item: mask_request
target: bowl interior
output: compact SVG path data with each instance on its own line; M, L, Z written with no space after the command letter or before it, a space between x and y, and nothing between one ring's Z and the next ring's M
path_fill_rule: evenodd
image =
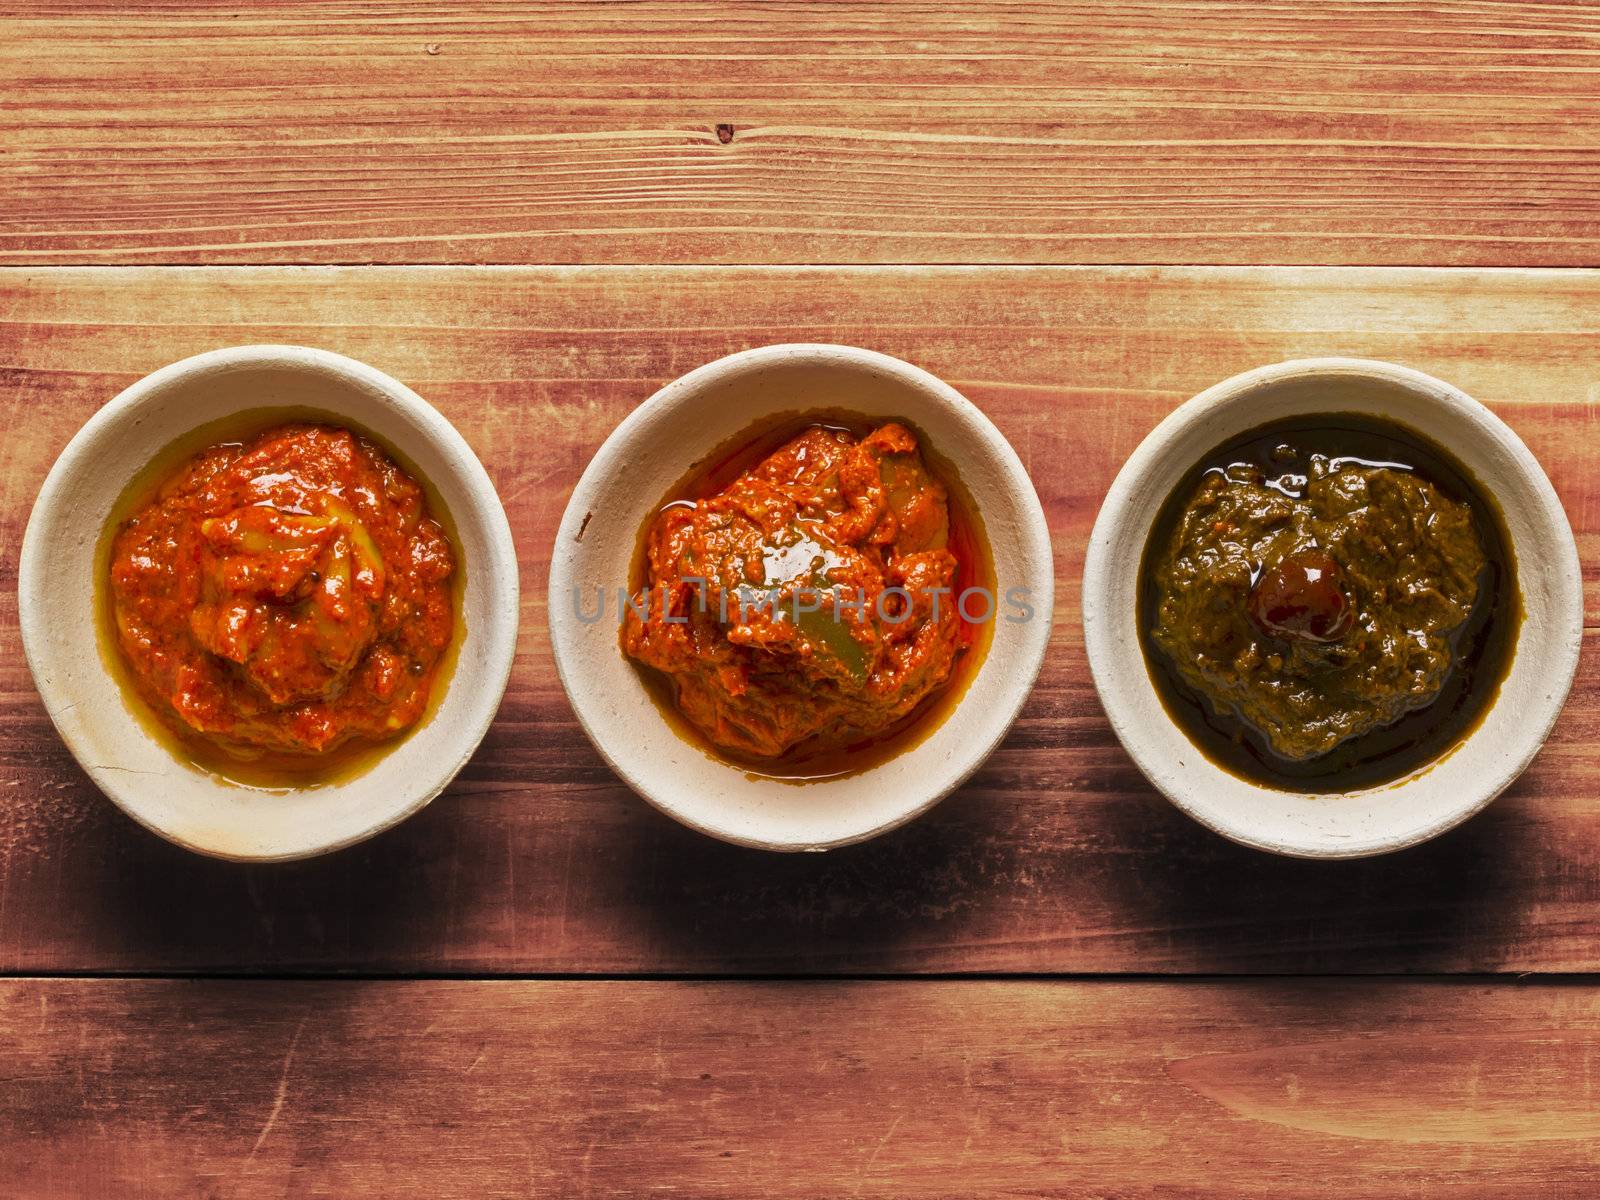
M25 539L18 593L24 641L37 684L58 730L79 761L107 795L142 823L183 846L224 858L271 859L302 857L351 843L408 816L443 789L482 738L504 688L514 648L516 624L516 566L504 513L483 469L461 438L438 413L402 385L352 360L290 346L217 351L170 367L136 384L96 414L66 449L41 490ZM426 480L447 511L465 569L458 658L427 721L355 776L288 791L233 785L181 760L151 734L102 658L96 631L97 546L108 514L145 465L197 427L258 409L315 409L365 430L392 447Z
M1482 808L1520 773L1542 743L1571 686L1581 635L1581 576L1569 524L1549 482L1521 441L1484 407L1445 383L1406 368L1354 360L1312 360L1255 371L1218 385L1173 413L1132 455L1110 492L1094 529L1085 570L1085 637L1096 684L1113 727L1142 770L1177 806L1232 839L1275 852L1313 857L1352 857L1397 849L1432 837ZM1147 672L1136 622L1139 572L1146 536L1169 491L1198 460L1228 438L1275 419L1322 412L1359 412L1383 416L1410 426L1450 450L1502 507L1517 564L1525 615L1509 673L1483 722L1443 757L1406 778L1360 791L1317 795L1275 790L1240 779L1208 761L1164 711Z
M863 839L897 825L927 808L969 774L1006 732L1036 678L1049 632L1054 583L1048 535L1036 495L1012 449L975 407L930 375L891 358L844 347L766 347L711 364L668 386L629 417L597 454L574 493L553 549L549 619L557 664L578 717L605 758L634 789L689 826L731 841L774 849L823 848ZM619 588L626 589L639 532L662 499L701 456L772 414L830 409L909 420L958 472L984 524L994 561L996 589L1025 588L1034 613L1029 621L996 621L989 650L955 709L923 741L859 773L818 782L792 783L753 776L691 744L669 726L618 645ZM603 618L585 621L577 613L594 614L597 594L606 597Z

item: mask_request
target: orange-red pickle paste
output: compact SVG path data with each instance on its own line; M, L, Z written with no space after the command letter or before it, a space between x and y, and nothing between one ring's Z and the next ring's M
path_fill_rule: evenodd
M455 568L451 547L416 481L370 441L342 428L297 423L271 428L244 442L222 442L203 450L170 476L116 530L110 554L110 599L116 639L140 694L178 732L244 758L272 755L315 759L342 745L390 739L422 717L455 621L449 580Z
M786 756L822 754L893 731L949 682L976 635L956 604L970 565L961 562L947 490L926 468L915 434L893 421L860 433L822 425L807 428L721 488L666 504L645 534L642 585L625 615L621 639L625 653L670 680L674 706L715 748L740 758L769 762ZM741 603L741 594L753 590L767 599Z

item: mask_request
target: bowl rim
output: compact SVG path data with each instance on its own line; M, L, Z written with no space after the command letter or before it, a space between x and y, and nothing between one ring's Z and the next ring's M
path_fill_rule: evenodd
M951 385L925 369L880 351L838 343L777 343L743 349L712 360L661 386L623 418L592 455L570 496L557 530L555 546L570 546L601 485L610 459L650 424L718 382L774 365L843 367L884 376L923 393L979 431L1008 482L1020 485L1019 536L1043 565L1039 587L1031 595L1042 618L1025 647L1025 669L1012 677L1007 689L1009 713L989 740L964 744L959 767L909 806L871 827L842 836L818 839L760 837L725 828L677 805L615 757L583 707L573 699L576 676L581 667L576 645L565 644L566 621L556 617L571 578L572 555L553 554L547 594L548 632L557 673L574 715L590 742L618 779L657 810L696 832L734 845L774 852L821 852L863 842L895 830L929 811L971 777L1003 741L1030 696L1047 657L1054 620L1055 565L1048 522L1031 477L1014 448L983 411Z
M143 828L191 852L230 862L289 862L325 855L366 840L412 817L440 795L474 754L497 714L514 665L520 593L514 538L501 500L483 464L464 437L434 406L401 381L355 358L321 348L279 343L256 343L218 348L179 359L134 381L91 414L58 454L37 494L21 542L16 591L23 650L36 691L59 738L102 794ZM412 419L424 436L460 467L462 484L489 540L488 563L500 562L510 570L488 574L493 624L482 633L485 646L502 649L473 687L484 698L466 711L472 720L458 736L462 748L441 771L430 772L430 782L402 804L390 806L358 830L328 841L311 841L288 850L253 853L207 845L148 818L121 775L93 762L58 716L64 705L54 682L41 676L47 652L38 592L49 552L40 532L62 500L62 494L100 440L151 396L192 376L218 370L256 367L322 374L378 393Z
M1580 558L1567 514L1546 473L1516 432L1489 408L1458 387L1418 369L1382 360L1342 356L1315 356L1259 366L1221 380L1179 405L1150 431L1121 467L1099 510L1087 545L1082 585L1083 632L1091 676L1102 707L1118 739L1145 778L1178 809L1211 830L1236 843L1283 856L1319 860L1356 859L1394 852L1431 840L1481 812L1525 771L1544 745L1570 694L1581 654L1583 601ZM1355 839L1337 846L1287 843L1253 834L1248 828L1222 820L1213 808L1195 802L1177 774L1167 769L1120 703L1116 685L1125 672L1136 671L1144 687L1154 691L1141 650L1135 662L1119 661L1112 628L1116 618L1102 601L1117 570L1106 557L1137 496L1164 482L1154 473L1158 458L1168 444L1224 406L1276 385L1319 377L1377 379L1424 396L1450 412L1452 420L1473 422L1494 438L1508 455L1516 473L1535 495L1534 519L1560 546L1564 560L1553 573L1566 583L1558 596L1558 621L1543 633L1558 655L1556 687L1547 696L1514 755L1443 817L1402 833ZM1389 790L1398 795L1475 736L1473 732L1412 776L1346 795ZM1215 433L1217 443L1252 426L1247 420L1235 429ZM1157 700L1157 708L1187 742L1193 743ZM1449 437L1423 430L1426 435L1448 447Z

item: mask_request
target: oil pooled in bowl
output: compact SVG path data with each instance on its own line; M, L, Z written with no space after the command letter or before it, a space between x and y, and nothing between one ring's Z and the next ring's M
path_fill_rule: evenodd
M94 557L94 605L97 648L103 665L116 684L125 706L146 734L184 764L221 782L260 791L280 793L341 784L361 775L433 718L450 684L466 629L461 610L466 576L458 538L446 506L428 480L387 442L335 413L310 408L261 408L235 414L193 430L164 448L124 488L101 529ZM445 584L450 624L449 636L433 665L426 696L412 702L415 720L389 737L359 737L312 755L270 749L222 744L158 713L142 693L119 639L110 579L113 544L128 518L149 503L172 475L209 448L239 446L278 426L334 428L347 431L372 444L421 489L424 515L432 517L452 550L453 568Z
M1523 613L1514 550L1497 502L1449 452L1405 425L1362 414L1332 413L1283 419L1243 433L1207 453L1172 490L1152 524L1141 561L1138 624L1148 673L1169 716L1210 760L1243 779L1288 791L1341 793L1412 777L1452 751L1487 714L1511 665ZM1401 593L1434 585L1399 549L1386 565L1370 524L1385 518L1379 504L1337 512L1342 522L1316 523L1336 511L1324 490L1312 505L1311 489L1346 472L1386 484L1391 495L1440 498L1399 518L1416 517L1408 537L1439 537L1448 519L1470 514L1469 549L1482 563L1472 574L1470 611L1433 637L1384 618L1415 598ZM1325 546L1311 543L1280 559L1242 562L1237 553L1249 537L1259 546L1278 539L1275 493L1285 511L1298 504L1307 527L1359 532ZM1213 497L1226 487L1251 488L1264 524L1222 533L1223 547L1195 536L1194 517L1223 511L1205 507L1207 484ZM1349 688L1353 678L1370 690L1373 710L1395 715L1362 726L1333 702L1336 687ZM1440 671L1413 670L1429 687L1388 697L1385 656L1410 668L1414 660L1448 664ZM1202 615L1190 640L1162 616L1182 609L1174 594L1174 562L1180 551L1188 556L1182 605ZM1363 553L1361 587L1353 587L1342 566ZM1274 724L1273 704L1285 715Z
M889 423L903 426L913 437L930 477L941 485L948 516L947 546L956 563L946 603L955 614L955 651L949 676L896 721L858 737L828 737L826 732L804 738L777 753L747 753L716 742L681 712L680 681L656 667L630 659L659 711L680 737L753 777L803 784L862 772L908 750L927 738L958 704L979 669L991 640L996 598L991 557L981 521L957 474L926 436L906 422L835 410L779 413L730 438L695 464L662 500L638 534L629 583L630 595L638 595L649 579L648 543L659 516L718 495L741 477L798 438L814 432L859 441ZM960 598L975 588L984 593L989 611L984 619L972 620L972 609L959 607ZM826 561L828 545L807 543L782 551L780 558L802 551ZM836 630L812 631L823 643L852 637L847 627L839 620ZM787 578L789 562L767 566ZM833 584L812 582L828 595ZM837 619L824 611L816 615L824 622Z

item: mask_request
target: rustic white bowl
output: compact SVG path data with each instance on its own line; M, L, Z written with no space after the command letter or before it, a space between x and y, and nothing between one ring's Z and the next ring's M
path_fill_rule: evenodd
M1120 471L1096 520L1086 558L1083 597L1084 633L1093 678L1112 727L1141 770L1173 803L1202 823L1237 842L1280 854L1313 858L1353 858L1392 851L1430 839L1480 811L1524 770L1545 740L1572 686L1582 633L1582 580L1576 547L1565 512L1545 474L1521 440L1484 406L1447 383L1410 368L1375 361L1319 357L1264 367L1224 380L1176 409L1144 440ZM1233 436L1280 417L1335 411L1365 412L1398 420L1447 447L1500 503L1513 545L1525 612L1512 667L1484 721L1451 752L1405 779L1358 791L1323 796L1276 790L1243 781L1207 760L1165 712L1147 672L1136 619L1140 561L1151 524L1171 489L1204 455Z
M688 826L726 841L773 850L821 850L871 838L916 817L961 783L995 748L1019 712L1041 667L1052 621L1053 567L1048 529L1036 493L1017 455L981 411L948 385L919 368L878 353L842 345L776 345L738 353L701 367L659 391L619 424L584 472L565 511L552 554L548 612L555 662L580 724L612 768L647 800ZM626 588L638 533L662 499L700 457L770 414L830 408L909 420L926 434L934 450L954 465L976 506L991 544L998 595L1013 587L1028 588L1035 615L1024 623L995 622L991 647L957 706L926 739L887 761L852 775L800 785L752 776L685 740L667 724L619 648L617 588ZM574 594L592 615L597 587L608 595L604 620L579 620Z
M191 850L234 860L287 860L321 854L356 842L407 818L439 794L467 761L494 717L511 669L518 618L518 574L509 526L493 485L465 440L434 408L398 381L360 362L318 349L265 345L223 349L182 360L136 382L98 411L67 445L41 488L24 536L18 586L20 622L28 663L50 716L66 745L102 791L142 825ZM202 425L246 411L285 407L321 410L369 431L398 450L432 485L453 520L465 571L462 642L445 694L430 718L364 772L339 782L287 791L265 791L229 784L178 758L148 733L99 655L94 606L97 541L121 493L153 456Z

